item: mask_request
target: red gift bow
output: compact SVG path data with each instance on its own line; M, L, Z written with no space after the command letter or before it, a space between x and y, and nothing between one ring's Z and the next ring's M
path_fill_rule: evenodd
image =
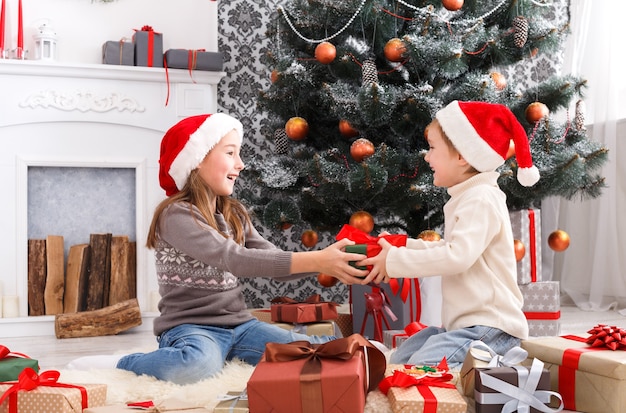
M615 326L610 326L603 324L599 324L587 332L592 335L586 339L586 343L593 347L606 347L611 350L626 350L626 330Z
M57 382L60 376L60 371L51 370L38 374L31 367L26 367L18 376L18 381L9 388L4 393L0 398L0 406L8 398L9 402L8 413L18 413L17 404L17 393L22 390L27 391L33 390L40 386L54 387L73 388L78 389L81 393L81 402L83 411L88 407L88 396L85 387Z
M435 396L428 387L436 387L456 389L456 386L449 381L453 378L453 374L448 373L447 363L445 357L436 369L446 371L440 376L432 376L428 375L418 378L398 370L395 370L392 376L388 376L379 383L379 390L386 395L391 387L407 388L413 386L415 386L424 399L424 406L423 413L437 413L437 400Z
M378 350L368 341L357 333L348 337L337 339L318 345L313 345L307 341L297 341L285 344L277 343L267 343L265 353L265 361L270 362L277 362L307 359L301 371L301 385L302 413L322 411L321 367L321 359L326 358L332 359L349 360L354 356L357 350L363 347L367 347L367 392L375 389L382 379L386 366L386 360L384 354Z
M6 346L2 345L0 345L0 360L4 358L6 358L10 356L18 356L24 358L31 358L25 354L16 352L11 352Z

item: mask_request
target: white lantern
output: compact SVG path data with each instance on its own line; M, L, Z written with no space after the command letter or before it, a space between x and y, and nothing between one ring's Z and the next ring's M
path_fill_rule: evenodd
M36 33L33 37L35 41L35 60L54 60L56 51L56 33L53 28L49 27L44 22L38 29Z

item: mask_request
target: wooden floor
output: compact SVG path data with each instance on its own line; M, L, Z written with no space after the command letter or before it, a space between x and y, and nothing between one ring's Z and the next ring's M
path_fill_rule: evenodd
M2 338L0 333L0 343L13 351L27 354L32 358L39 360L41 369L61 368L74 359L82 356L104 354L122 354L137 350L156 348L156 341L152 333L144 330L138 332L132 330L113 336L86 338L80 338L58 339L54 336L32 337ZM626 318L615 311L597 312L585 312L573 307L562 307L561 316L561 334L585 334L587 330L599 323L614 325L626 328Z

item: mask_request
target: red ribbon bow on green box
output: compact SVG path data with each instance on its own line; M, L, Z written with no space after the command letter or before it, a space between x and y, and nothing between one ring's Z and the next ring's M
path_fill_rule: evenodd
M355 242L357 244L346 247L346 251L368 255L366 257L372 257L377 255L382 249L378 243L379 239L383 238L391 244L395 246L402 246L406 245L407 235L403 234L384 235L377 237L371 236L362 231L347 224L345 224L336 236L336 240L340 240L346 238ZM372 269L369 266L368 269Z

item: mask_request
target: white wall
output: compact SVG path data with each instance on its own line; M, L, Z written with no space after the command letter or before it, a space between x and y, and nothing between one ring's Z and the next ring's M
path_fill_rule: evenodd
M152 26L155 31L163 33L164 51L171 48L202 49L209 51L217 51L217 2L208 0L116 0L110 3L103 3L99 0L23 0L24 47L29 51L29 57L34 59L34 47L33 34L43 22L54 28L57 34L57 62L102 63L101 46L106 41L132 37L134 30L146 25ZM17 43L17 19L18 0L6 0L6 19L5 48L15 49Z

